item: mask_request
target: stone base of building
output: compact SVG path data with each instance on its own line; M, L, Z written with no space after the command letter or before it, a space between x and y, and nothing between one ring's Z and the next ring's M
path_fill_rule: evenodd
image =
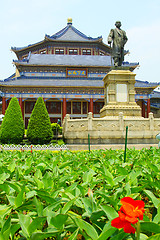
M70 119L70 116L67 114L63 122L63 135L65 139L68 144L88 144L88 136L89 134L91 144L122 144L125 142L126 128L128 125L128 144L158 144L158 139L157 141L156 136L160 131L160 119L156 118L153 118L153 113L149 113L149 118L137 117L131 116L133 117L127 117L120 113L119 116L109 116L102 118L92 118L92 113L89 113L87 119Z
M133 103L130 105L105 105L100 111L100 116L101 118L107 116L117 116L123 111L124 116L139 116L140 118L141 114L141 110L140 106L139 106L135 103L134 105Z

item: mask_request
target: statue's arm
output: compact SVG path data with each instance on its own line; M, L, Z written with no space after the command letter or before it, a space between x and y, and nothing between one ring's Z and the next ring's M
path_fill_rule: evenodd
M124 40L124 46L128 40L125 30L124 33L124 38L123 36Z
M112 41L114 36L114 31L115 30L111 29L109 34L108 37L108 44L111 44Z

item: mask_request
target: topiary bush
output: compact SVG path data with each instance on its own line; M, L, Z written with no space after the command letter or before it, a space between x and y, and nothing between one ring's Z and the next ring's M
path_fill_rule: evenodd
M17 144L21 142L23 140L24 136L24 124L21 109L18 101L16 97L15 97L13 98L12 98L7 109L3 120L1 125L0 138L1 142L4 143L10 143Z
M51 140L53 136L51 124L49 116L45 105L42 97L39 97L35 105L30 118L27 130L27 137L29 141L33 144L40 144L49 143Z
M62 134L62 128L59 124L55 123L52 123L51 125L52 127L53 135L55 135L59 133L60 134Z

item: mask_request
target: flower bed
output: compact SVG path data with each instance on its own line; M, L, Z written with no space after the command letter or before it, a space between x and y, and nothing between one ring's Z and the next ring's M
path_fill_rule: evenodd
M124 153L122 150L102 150L74 152L66 151L53 152L51 151L37 151L33 149L30 151L1 151L0 156L0 199L1 203L0 208L0 233L1 239L48 239L91 239L95 240L138 239L136 234L132 232L125 232L123 226L118 228L110 225L114 219L119 217L118 211L128 201L128 197L137 200L143 201L145 205L143 212L142 205L131 208L137 213L140 209L143 213L143 221L142 215L135 215L141 227L140 239L159 239L160 233L160 149L151 148L150 150L144 149L140 151L132 149L127 151L127 156L125 164L123 159ZM127 220L133 228L137 221L129 222L127 217ZM130 216L126 211L125 215Z

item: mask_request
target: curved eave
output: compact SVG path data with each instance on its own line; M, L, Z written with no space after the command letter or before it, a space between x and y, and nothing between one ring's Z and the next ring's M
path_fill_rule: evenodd
M30 67L62 67L73 68L71 67L76 68L74 67L79 68L89 68L93 67L98 68L111 68L111 66L101 66L97 65L99 66L93 65L94 66L88 65L40 65L34 64L36 65L32 64L22 64L17 62L13 62L16 66L16 67L20 66L27 67L25 66Z
M49 41L56 42L70 42L81 43L79 42L85 43L89 43L94 42L92 43L98 42L102 42L102 38L94 39L88 39L88 41L84 40L85 41L81 40L82 41L74 40L68 40L70 39L66 40L62 40L58 38L55 39L51 37L47 36L45 36L45 39Z
M16 48L18 49L14 48L11 47L11 51L15 52L16 53L27 50L29 50L34 47L44 43L45 41L46 43L46 39L43 40L34 44L29 45L25 47L19 48L20 49Z
M158 84L157 86L153 86L145 87L146 86L138 87L134 87L138 90L139 89L145 89L143 88L148 89L153 89L157 88Z
M22 85L24 86L18 85L5 85L1 84L3 85L0 84L0 87L7 87L12 88L10 87L14 88L12 87L26 88L24 87L29 88L35 88L33 87L41 88L45 88L43 87L48 88L54 88L52 87L57 88L72 88L70 87L74 88L78 88L78 89L82 88L86 87L84 88L90 88L88 89L94 88L95 90L95 88L99 89L103 89L103 87L99 86L71 86L73 85L67 86L64 85L60 86L51 86L53 85L49 86L44 86L46 85L42 86L32 85L33 86L27 85Z

